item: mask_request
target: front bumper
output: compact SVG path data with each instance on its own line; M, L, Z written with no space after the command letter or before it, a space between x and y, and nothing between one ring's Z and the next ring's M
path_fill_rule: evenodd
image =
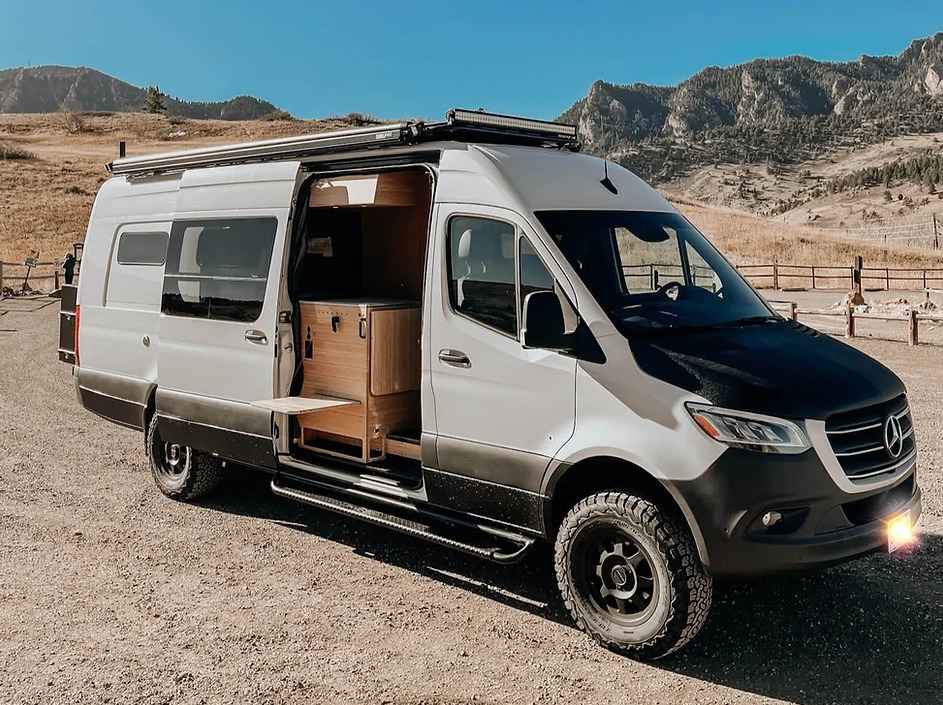
M701 552L712 575L720 577L751 576L821 567L842 562L885 548L887 544L887 521L908 512L915 523L921 512L921 493L916 481L916 464L886 486L849 494L838 487L813 449L800 455L764 455L730 448L699 479L675 484L675 489L684 501L689 518L698 527ZM764 527L761 517L771 510L780 513L784 519L773 528Z

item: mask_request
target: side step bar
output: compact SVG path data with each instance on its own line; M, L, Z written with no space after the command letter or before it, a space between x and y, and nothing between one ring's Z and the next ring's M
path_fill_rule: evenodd
M510 545L508 549L476 545L467 541L447 536L448 524L458 524L451 521L433 529L437 515L423 511L416 506L397 502L400 507L415 512L417 521L358 504L354 504L330 495L295 487L289 487L279 483L277 474L271 483L271 490L275 495L345 516L358 519L379 527L395 531L486 560L501 564L511 564L519 562L535 543L534 539L504 531L470 524L453 526L458 531L468 535L470 528L484 536L498 537ZM305 482L309 485L343 493L343 489ZM389 503L389 498L377 497L378 501ZM423 519L433 519L426 524ZM367 493L357 492L362 496Z

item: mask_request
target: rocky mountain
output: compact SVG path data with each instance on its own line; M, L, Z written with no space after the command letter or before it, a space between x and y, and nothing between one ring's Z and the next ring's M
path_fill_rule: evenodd
M90 68L80 67L42 66L0 70L0 113L30 113L53 112L61 110L127 112L141 110L145 103L145 89L137 87ZM164 100L168 114L192 118L211 118L229 120L256 119L275 112L277 108L270 103L251 96L241 96L222 102L190 102L168 96Z
M866 57L847 63L822 62L798 56L772 60L760 59L728 68L708 67L675 87L656 87L643 84L617 85L597 80L586 94L559 118L577 124L586 149L619 162L656 181L666 181L690 172L694 168L719 163L793 163L822 156L833 148L872 144L897 135L943 131L943 32L915 41L898 56Z

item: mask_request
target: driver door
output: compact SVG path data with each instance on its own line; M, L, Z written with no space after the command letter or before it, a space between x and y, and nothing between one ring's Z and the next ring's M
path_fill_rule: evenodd
M527 526L537 526L537 499L544 473L553 455L571 437L575 422L576 359L553 351L523 348L520 338L520 308L525 292L552 288L559 279L541 245L515 213L496 208L452 205L440 208L436 232L436 265L431 324L431 379L435 410L437 468L428 473L430 501L461 505L462 510Z

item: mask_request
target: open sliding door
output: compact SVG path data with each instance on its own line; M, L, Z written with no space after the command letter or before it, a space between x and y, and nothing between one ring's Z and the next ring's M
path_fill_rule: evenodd
M251 404L276 396L279 297L291 208L299 172L298 161L246 166L197 169L186 172L182 178L168 249L161 304L157 402L158 422L162 439L252 465L271 468L276 466L271 412Z

